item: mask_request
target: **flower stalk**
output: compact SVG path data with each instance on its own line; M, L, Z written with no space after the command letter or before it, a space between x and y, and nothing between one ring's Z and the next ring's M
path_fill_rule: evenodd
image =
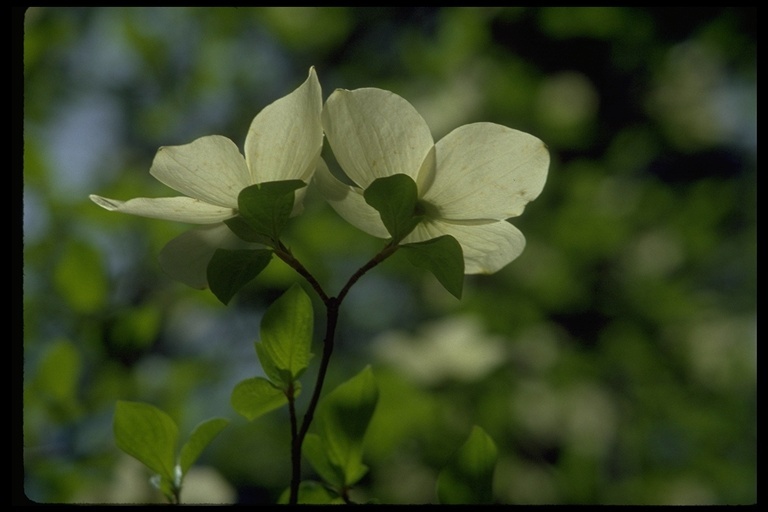
M326 310L326 327L322 355L313 393L302 421L300 429L296 427L298 423L293 396L289 396L289 406L292 428L291 457L292 472L290 490L289 504L293 505L298 503L298 496L301 479L301 456L303 443L314 417L315 411L319 401L334 347L340 307L352 286L364 275L396 252L399 246L393 243L389 243L378 253L352 275L343 287L337 297L329 297L311 273L287 250L283 244L279 243L275 253L301 275L312 287L321 299Z

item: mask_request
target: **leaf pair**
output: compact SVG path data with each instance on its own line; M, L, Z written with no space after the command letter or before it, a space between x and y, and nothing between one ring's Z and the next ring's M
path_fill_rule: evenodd
M238 210L240 215L226 221L227 226L241 239L247 242L260 244L274 248L279 242L279 238L289 219L294 206L296 191L306 186L302 180L288 180L262 183L250 186L242 190L238 197ZM217 249L207 267L207 279L212 292L222 303L227 304L236 293L265 269L271 260L273 252L271 249L243 249L239 250Z
M302 180L289 180L264 183L250 186L241 191L238 198L239 216L225 221L229 228L243 241L275 247L293 209L296 191L307 185ZM418 198L417 186L411 177L403 174L376 179L364 192L365 200L378 211L384 224L391 235L393 244L398 244L424 219L425 211ZM263 271L271 260L273 250L267 249L235 250L217 249L207 267L207 279L212 292L222 303L227 304L238 291ZM463 286L464 264L462 249L458 242L449 234L426 241L401 245L410 262L431 272L446 289L457 298L461 298Z
M117 401L113 426L117 447L140 461L156 474L155 483L171 502L177 502L184 477L192 465L199 457L204 449L230 421L223 418L213 418L197 425L177 455L176 451L179 439L178 427L171 417L157 407L144 403L124 401Z
M392 244L398 244L420 223L425 219L426 207L419 202L417 186L412 178L404 174L393 174L395 175L377 179L364 191L364 197L367 203L378 211L383 223L392 237ZM460 244L449 234L425 241L400 245L411 263L432 273L450 294L460 299L463 287L464 267L463 253Z
M298 379L308 367L311 356L310 350L313 330L313 313L311 301L308 296L299 285L295 284L267 308L261 324L261 341L255 344L256 353L266 376L247 379L237 384L232 393L231 400L233 408L249 421L288 403L288 396L296 397L300 391Z

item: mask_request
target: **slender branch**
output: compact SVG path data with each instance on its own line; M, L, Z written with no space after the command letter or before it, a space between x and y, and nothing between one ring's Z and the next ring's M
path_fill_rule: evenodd
M298 504L298 494L301 475L301 448L314 416L319 400L333 350L340 305L352 286L367 272L382 262L396 251L399 246L390 242L370 260L352 275L342 289L337 297L328 297L311 273L281 244L275 249L275 253L306 279L319 295L326 308L326 331L323 343L323 351L315 385L311 399L299 430L296 429L294 403L289 398L289 406L291 410L292 432L292 474L289 504Z
M327 305L329 298L322 287L310 272L292 255L291 251L282 244L282 242L278 242L274 248L274 252L279 258L290 266L306 280L312 287L324 303Z
M327 304L327 314L326 335L323 344L323 351L313 394L304 417L299 434L299 438L302 442L306 435L314 415L317 404L319 400L335 342L335 333L338 320L340 301L335 298L331 298Z
M337 296L340 304L346 296L350 289L363 275L393 254L400 246L390 242L385 247L363 266L354 273Z
M295 405L295 390L292 382L286 393L288 400L291 429L291 437L292 441L291 446L292 473L291 482L291 496L293 496L293 492L294 484L298 490L298 484L300 481L300 468L301 446L298 442L298 423ZM295 463L298 459L299 464Z
M349 495L349 492L350 488L346 486L342 489L341 496L341 497L345 504L349 505L353 505L357 503L352 501Z
M292 454L292 476L289 504L297 504L299 487L301 475L301 448L313 418L316 407L318 403L334 346L335 334L338 319L339 307L339 301L335 298L330 298L324 302L326 309L326 332L323 344L323 351L313 394L302 422L301 429L297 432L292 432L292 443L293 447Z

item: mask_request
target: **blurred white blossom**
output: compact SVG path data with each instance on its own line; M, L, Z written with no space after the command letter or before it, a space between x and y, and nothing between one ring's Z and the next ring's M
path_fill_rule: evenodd
M426 326L414 335L401 332L390 332L382 335L375 342L375 353L380 360L396 367L417 382L426 385L437 384L446 380L469 381L478 380L506 362L505 339L484 332L482 323L474 317L466 316L448 317L448 318Z

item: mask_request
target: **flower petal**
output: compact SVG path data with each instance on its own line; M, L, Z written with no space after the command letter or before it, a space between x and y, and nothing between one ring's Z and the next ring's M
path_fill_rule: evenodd
M322 146L323 136L320 118L322 107L322 99L321 88L314 69L310 68L308 79L293 92L265 107L253 120L245 140L245 152L247 164L250 170L252 183L298 179L308 181L314 171Z
M365 202L361 189L344 184L332 175L324 161L321 160L314 177L314 182L326 200L336 211L341 217L357 228L379 238L389 238L390 236L382 221L379 212Z
M420 224L402 242L409 243L427 240L448 234L456 238L463 250L465 269L465 274L490 274L496 272L511 262L521 254L525 246L525 239L522 233L514 226L508 222L504 221L491 222L482 224L474 223L463 224L440 220L431 220Z
M90 194L90 199L98 205L108 210L146 217L197 224L209 224L216 223L235 216L236 212L232 209L214 205L188 197L150 198L136 198L125 201L116 200Z
M337 90L327 99L322 116L323 127L333 152L344 171L355 184L364 189L375 179L399 173L406 174L415 179L423 161L433 145L433 140L426 122L410 103L392 92L373 88L353 90Z
M225 224L221 223L193 229L183 233L166 244L159 254L159 262L162 269L172 278L194 288L203 289L207 287L207 267L216 249L233 249L244 248L255 245L241 241Z
M249 174L245 162L236 145L229 138L215 135L200 138L186 145L161 147L156 154L150 172L158 180L181 193L214 205L232 208L236 208L238 195L241 190L251 184Z
M423 194L423 198L437 207L443 219L490 219L501 220L520 215L526 204L537 197L545 184L549 162L549 153L542 141L532 135L492 123L476 123L457 128L436 144L436 161L437 171L431 186Z

